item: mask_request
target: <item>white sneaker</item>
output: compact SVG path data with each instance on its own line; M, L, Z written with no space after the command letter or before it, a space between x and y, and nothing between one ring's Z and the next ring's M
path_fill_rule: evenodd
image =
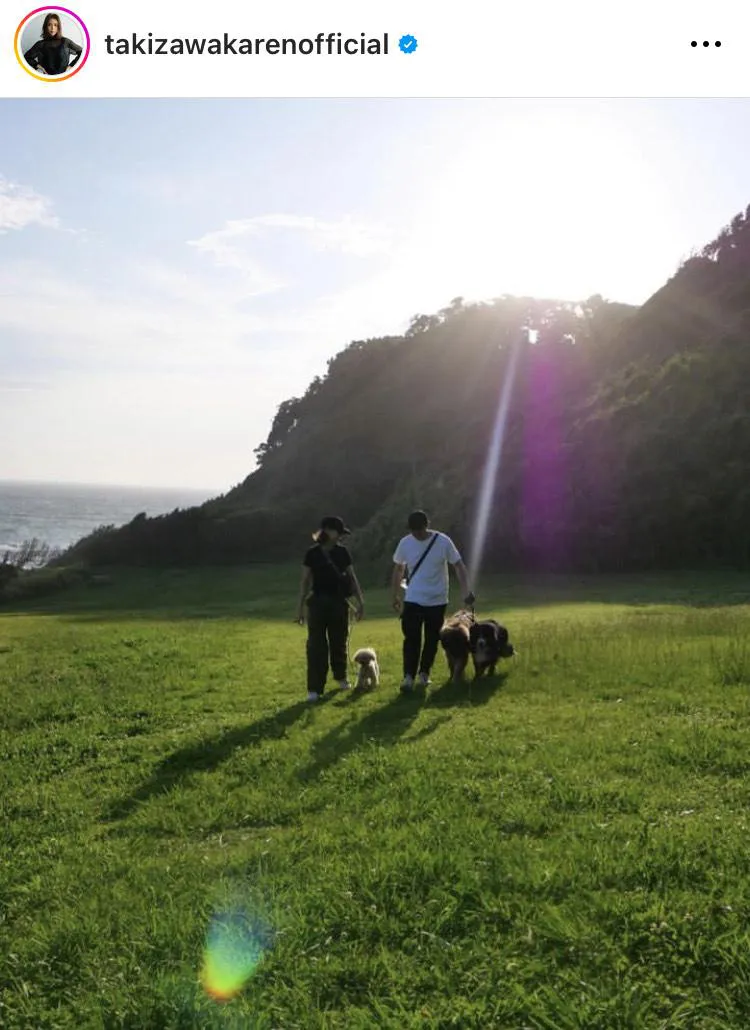
M347 680L339 681L339 686L342 691L347 691L352 689L351 683Z
M417 681L420 686L425 687L429 686L431 683L431 681L428 673L424 672L420 672Z
M400 688L401 692L411 692L414 687L414 680L412 676L406 675L402 681Z
M320 696L317 692L309 691L307 698L308 703L314 703L319 701Z

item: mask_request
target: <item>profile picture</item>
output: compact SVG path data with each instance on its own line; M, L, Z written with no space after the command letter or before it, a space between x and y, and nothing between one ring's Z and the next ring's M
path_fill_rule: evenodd
M83 66L88 57L90 42L88 30L80 17L70 10L62 7L46 7L36 9L28 14L18 26L15 39L16 55L23 69L34 77L44 81L62 81L75 75Z

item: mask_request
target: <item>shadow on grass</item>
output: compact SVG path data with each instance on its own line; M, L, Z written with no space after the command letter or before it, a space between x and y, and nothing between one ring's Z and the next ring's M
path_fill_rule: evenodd
M272 715L266 716L247 726L240 727L177 750L157 765L149 779L133 794L111 806L103 818L104 822L116 821L127 817L140 804L169 791L177 784L195 773L214 770L223 762L229 759L238 748L247 747L272 739L281 739L286 733L309 708L307 702L298 702Z
M299 778L305 781L316 779L322 772L364 745L371 743L382 746L392 746L398 743L407 733L425 704L425 693L418 691L409 695L397 694L361 719L334 727L312 746L312 761L298 772ZM431 727L425 727L418 736L425 736L437 727L437 722ZM345 704L351 704L359 695L355 693Z
M505 682L508 676L508 671L491 676L485 676L477 680L469 679L462 683L454 683L449 680L429 694L427 701L428 707L449 707L468 704L474 706L485 705Z

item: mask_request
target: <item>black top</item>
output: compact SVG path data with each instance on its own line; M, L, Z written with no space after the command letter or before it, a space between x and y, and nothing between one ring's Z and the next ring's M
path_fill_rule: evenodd
M82 53L82 47L67 37L60 39L47 39L41 40L24 53L24 59L33 67L40 65L48 75L57 75L61 74L77 62Z
M352 565L351 555L346 547L338 543L326 554L319 543L313 546L304 554L303 565L311 569L312 575L312 592L316 595L335 596L340 595L340 580L334 568L331 567L331 562L341 574Z

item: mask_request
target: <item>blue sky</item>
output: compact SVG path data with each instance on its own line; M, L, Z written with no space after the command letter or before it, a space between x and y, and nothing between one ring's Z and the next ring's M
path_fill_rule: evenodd
M750 204L750 101L234 101L0 101L0 478L227 488L245 477L280 401L299 393L351 339L403 330L413 314L435 310L458 295L476 299L514 291L579 299L594 293L639 304L658 288L690 251L708 241L735 213Z

